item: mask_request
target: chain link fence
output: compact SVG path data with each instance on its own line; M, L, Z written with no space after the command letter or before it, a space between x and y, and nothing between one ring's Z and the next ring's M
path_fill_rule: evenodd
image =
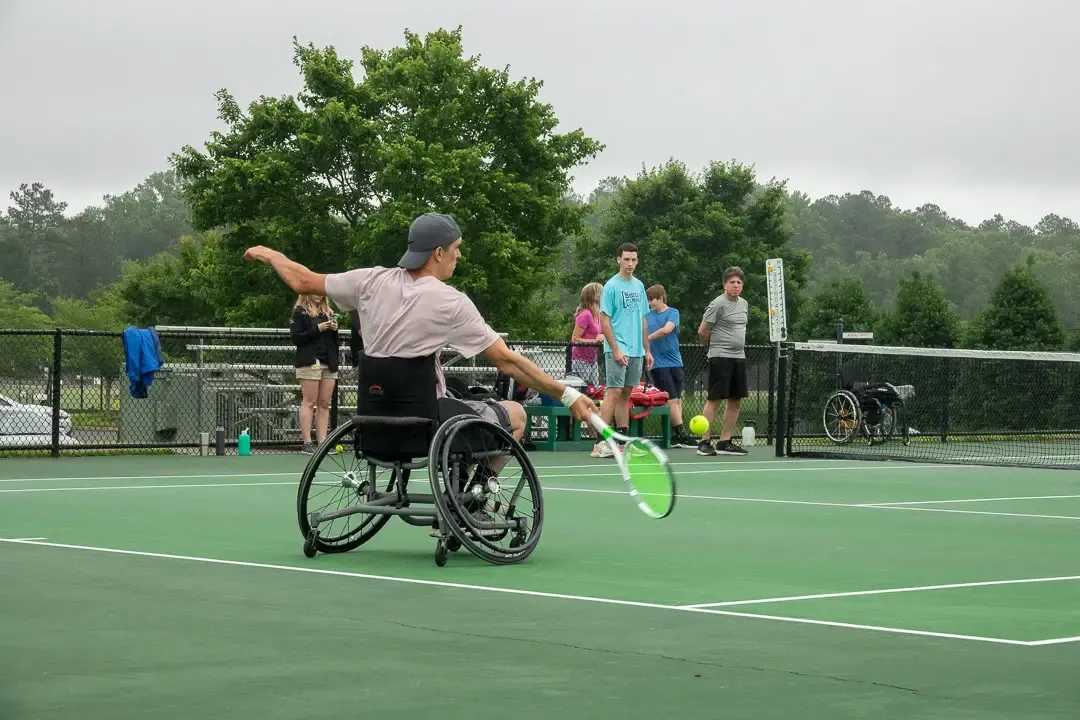
M237 454L241 433L247 433L253 453L296 453L301 447L300 410L303 398L294 368L295 347L286 328L155 328L164 362L142 397L136 397L126 371L122 331L0 329L0 456L111 453ZM743 402L739 425L753 424L759 437L773 442L776 410L775 348L754 345L746 349L750 396ZM466 359L447 347L440 358L450 386L494 391L501 398L513 398L527 404L540 400L502 375L482 356ZM347 330L340 330L340 371L330 407L330 428L344 421L356 409L357 381ZM683 344L685 387L682 405L685 419L700 413L705 403L707 376L706 347ZM571 344L567 342L507 340L509 345L559 380L571 374ZM660 435L659 419L648 418L645 434ZM538 422L525 444L541 438L547 430ZM605 382L602 354L597 370L601 385Z

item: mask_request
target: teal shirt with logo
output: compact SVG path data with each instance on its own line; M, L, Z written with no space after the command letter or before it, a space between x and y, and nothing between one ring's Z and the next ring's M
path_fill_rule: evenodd
M643 339L643 321L648 311L645 286L637 277L627 281L617 274L606 283L601 293L600 306L601 313L606 314L610 319L616 342L623 353L629 357L643 357L645 353ZM605 337L604 348L606 353L613 352Z

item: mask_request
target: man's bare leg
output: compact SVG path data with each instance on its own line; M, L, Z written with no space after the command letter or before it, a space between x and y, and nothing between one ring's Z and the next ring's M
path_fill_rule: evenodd
M720 440L730 440L735 425L739 417L741 405L741 398L729 398L725 410Z
M705 405L702 414L708 422L709 426L701 437L701 442L708 442L711 436L711 427L714 422L720 406L723 400L708 400Z

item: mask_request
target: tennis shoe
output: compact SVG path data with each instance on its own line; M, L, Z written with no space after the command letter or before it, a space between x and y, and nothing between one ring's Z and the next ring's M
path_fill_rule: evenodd
M716 446L715 453L719 455L727 455L744 456L748 454L746 450L732 441L733 440L718 440Z

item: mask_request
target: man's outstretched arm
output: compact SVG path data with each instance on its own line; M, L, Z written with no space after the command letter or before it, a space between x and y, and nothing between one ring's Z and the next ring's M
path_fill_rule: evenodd
M271 266L290 288L299 294L326 295L326 275L317 273L296 262L289 259L281 252L262 246L256 246L248 249L243 256L245 260L265 262Z
M588 422L591 415L596 413L595 403L587 396L567 387L550 376L529 359L510 349L500 337L495 343L484 351L484 355L493 363L500 372L511 377L523 386L535 389L551 397L562 401L577 419Z

